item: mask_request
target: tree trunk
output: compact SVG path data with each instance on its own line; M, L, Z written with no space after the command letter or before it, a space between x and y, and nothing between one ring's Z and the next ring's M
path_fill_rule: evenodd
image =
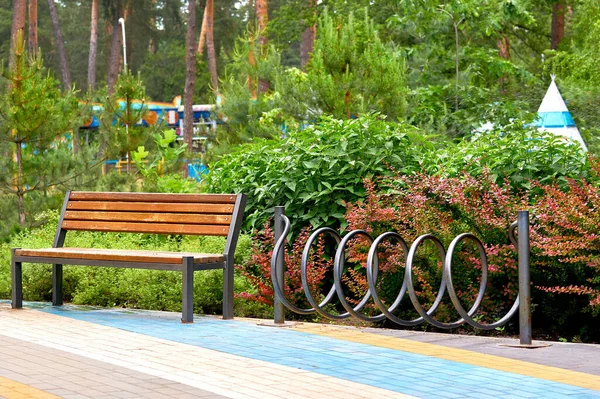
M249 39L250 49L249 48L248 59L249 64L254 70L256 67L256 60L254 52L255 38L251 32ZM252 93L252 98L255 99L257 98L257 91L256 82L252 74L249 74L247 80L247 87Z
M266 57L268 39L267 36L268 12L268 0L256 0L255 5L256 12L256 16L258 21L259 39L260 44L261 48L261 57ZM259 79L258 90L259 94L268 91L269 87L269 82L263 79Z
M92 0L91 17L91 24L90 45L89 49L88 72L87 81L88 79L88 88L93 91L96 86L96 66L97 44L98 28L99 0Z
M196 62L195 54L196 48L195 38L196 34L196 0L190 0L188 6L188 20L186 44L187 48L186 57L186 77L184 93L184 119L183 123L184 133L184 141L188 147L188 151L191 152L193 148L193 99L195 84Z
M267 46L268 40L266 35L266 31L268 22L268 0L256 0L255 4L256 16L258 22L259 38L260 43L263 48Z
M460 60L459 59L459 28L458 30L459 25L462 21L458 21L454 20L453 23L455 35L455 111L458 111L459 107L459 64Z
M117 0L115 3L114 16L114 20L112 30L112 36L111 49L109 59L109 67L107 80L108 90L108 94L112 95L117 78L121 59L122 33L119 23L119 19L122 14L121 0Z
M207 21L208 13L209 1L207 0L205 7L201 28L198 45L197 49L197 53L201 56L203 55L203 52L206 39L206 35Z
M316 36L316 23L311 26L308 26L302 33L300 49L301 53L300 56L302 69L304 70L306 65L310 61L310 56L314 49L314 43ZM316 15L316 7L315 0L309 0L309 6L313 11Z
M71 80L69 68L68 59L65 48L61 30L55 5L54 0L48 0L48 5L50 14L58 52L60 61L61 73L62 81L64 90L70 90L71 86Z
M558 0L553 6L552 21L551 44L551 49L557 50L564 35L565 21L565 0Z
M26 0L14 0L13 7L13 13L11 33L11 44L9 56L9 66L12 68L15 60L13 52L15 42L18 38L18 33L20 30L24 36L25 21L26 19Z
M38 0L29 0L29 20L28 49L31 56L37 56L39 46L38 43L38 17L37 13L38 9Z
M212 87L215 93L219 92L218 91L218 79L215 48L214 43L214 0L207 0L206 8L207 8L206 16L207 14L206 23L206 34L207 52L209 68L211 75L211 81Z
M498 41L497 43L499 51L499 55L502 59L506 60L510 60L510 43L508 38L504 35L502 35L502 36Z
M152 15L150 21L151 25L153 29L156 28L156 19L155 17L157 9L156 0L152 0ZM152 37L151 36L149 40L148 51L153 54L156 53L156 45Z
M79 128L77 127L78 128L74 128L72 132L72 142L73 154L76 155L79 153L80 142L79 133Z
M25 190L23 180L23 170L22 147L22 137L18 129L13 129L12 134L14 139L15 149L15 158L17 165L17 173L15 179L15 190L17 198L17 205L19 217L19 224L23 227L25 227L25 219L24 198ZM15 58L14 79L13 77L15 93L18 93L22 92L23 78L23 73L22 69L23 63L23 55L24 43L22 42L18 45L18 50L15 50Z
M500 57L505 60L510 60L511 56L510 55L510 44L509 40L507 36L503 34L497 43L498 48ZM500 93L505 95L506 91L506 86L508 82L508 77L505 73L504 76L500 78Z
M23 180L23 168L22 153L21 142L16 142L16 157L17 167L16 188L17 202L19 218L19 222L20 226L25 227L25 220L24 197L24 192L22 178Z

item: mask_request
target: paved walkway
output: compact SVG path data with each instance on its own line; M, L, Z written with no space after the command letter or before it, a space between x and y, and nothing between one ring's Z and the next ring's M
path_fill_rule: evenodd
M363 331L392 337L406 339L454 348L463 349L470 351L498 356L566 369L574 371L579 371L600 376L600 345L580 344L544 341L535 340L535 344L547 344L549 347L532 350L525 350L508 347L517 343L516 339L478 336L465 336L453 334L433 333L427 333L414 331L368 328Z
M0 302L0 397L13 398L124 398L128 397L227 398L588 398L600 398L600 375L597 363L600 358L600 346L554 344L551 348L532 350L500 349L495 342L481 342L479 337L450 338L437 334L416 334L399 331L347 328L304 323L292 328L281 329L256 325L256 321L242 320L226 321L210 317L198 317L195 324L180 324L178 314L158 312L106 310L67 306L56 308L43 304L27 304L24 310L10 310L7 302Z

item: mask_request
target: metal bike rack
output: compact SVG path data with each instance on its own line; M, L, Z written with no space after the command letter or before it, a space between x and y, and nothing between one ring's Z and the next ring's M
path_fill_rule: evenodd
M509 226L508 235L518 254L519 293L509 311L500 319L492 323L486 324L476 321L474 317L484 298L487 283L488 271L487 256L482 242L472 233L464 233L456 236L446 250L438 238L430 234L421 235L409 246L397 232L386 232L374 239L365 230L355 230L348 233L342 238L335 230L327 227L320 228L313 232L305 245L301 262L301 277L303 289L307 300L312 307L305 309L297 307L285 298L283 289L285 272L284 252L285 242L290 230L290 221L284 213L284 207L278 206L275 210L275 246L272 254L271 267L271 276L275 294L274 303L274 323L281 325L285 323L284 308L301 315L318 314L330 320L341 320L352 316L366 322L377 322L387 319L402 326L415 326L426 322L440 329L452 329L467 324L479 330L492 330L505 325L519 310L520 340L520 347L535 347L532 343L530 278L529 258L530 254L529 235L529 211L518 211L518 220ZM465 240L470 240L477 246L480 256L482 275L478 294L472 306L467 310L462 306L455 290L452 278L452 260L458 244ZM443 263L442 279L438 293L430 309L426 310L421 305L414 289L412 269L417 249L426 241L432 241L437 248ZM398 295L392 304L387 308L377 293L376 284L379 267L377 247L386 239L395 239L403 249L406 256L404 279ZM371 243L368 255L366 269L369 290L355 307L349 304L342 286L342 276L344 268L344 252L349 241L356 236L364 236ZM338 244L334 260L334 283L322 302L318 303L310 291L307 275L307 266L312 245L318 237L325 234L332 236ZM461 318L453 322L446 323L435 320L434 315L441 302L446 291ZM412 320L404 320L392 314L400 305L407 293L413 306L420 316ZM340 314L332 314L323 308L332 301L335 296L347 312ZM381 313L375 316L366 315L360 312L371 299Z

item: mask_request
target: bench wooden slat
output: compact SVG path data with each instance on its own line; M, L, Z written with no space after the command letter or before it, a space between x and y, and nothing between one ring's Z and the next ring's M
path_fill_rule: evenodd
M111 221L136 222L161 223L195 224L212 225L229 225L231 222L231 216L227 215L214 215L196 214L174 213L155 213L133 212L101 212L79 211L73 211L67 210L64 215L65 220Z
M87 260L97 260L121 262L141 262L154 263L181 264L183 256L194 256L194 264L205 264L225 261L223 255L183 252L154 251L148 250L125 250L82 248L46 248L44 249L19 249L15 251L15 255L20 256L39 257L65 258Z
M204 225L176 224L152 223L114 222L92 221L82 221L64 220L61 227L66 230L94 231L107 232L126 232L139 233L162 234L181 234L196 235L219 236L227 236L229 230L229 226Z
M88 201L68 201L67 210L111 211L148 212L177 213L221 214L231 215L235 206L224 204L194 203L163 203L141 202L110 202Z
M234 204L236 199L236 195L228 194L175 194L153 193L129 193L107 192L71 192L69 199L81 201L109 201L132 202L159 202L182 203L198 203L221 204Z

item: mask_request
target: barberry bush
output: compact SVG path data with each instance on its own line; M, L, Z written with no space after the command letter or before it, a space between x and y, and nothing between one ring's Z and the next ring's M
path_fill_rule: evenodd
M273 305L274 291L271 279L271 262L274 246L274 233L267 222L261 231L256 231L253 249L250 258L238 267L239 272L250 282L254 289L252 292L247 291L241 293L236 296L249 301L254 301L264 304ZM310 307L302 289L300 264L305 243L307 242L310 234L310 228L304 228L292 242L284 248L284 261L286 266L285 277L285 295L288 300L300 307ZM332 263L331 257L326 254L324 239L320 238L316 242L307 263L307 280L312 292L319 298L327 271L331 269Z
M529 210L531 222L531 257L534 330L542 336L600 342L600 188L593 182L572 179L548 184L532 181L532 191L515 191L509 181L497 183L495 175L486 172L476 177L464 173L456 177L431 176L423 172L408 176L398 173L394 176L365 181L366 198L346 205L347 230L363 229L374 238L383 232L394 231L400 234L409 246L420 235L430 233L439 238L446 248L454 237L463 232L473 232L484 244L489 264L489 278L485 298L477 317L481 322L491 322L504 315L516 298L518 286L517 254L507 235L508 226L516 220L518 210ZM265 225L265 230L256 236L252 258L242 266L242 272L257 289L254 293L242 294L245 298L271 304L273 291L270 280L270 264L274 233ZM479 286L482 266L475 246L467 241L459 247L453 262L453 282L466 309L475 299ZM378 292L388 306L396 297L403 280L405 252L394 240L382 243L379 249L379 277L377 281ZM420 300L426 308L433 303L441 282L441 259L435 245L424 245L417 253L414 269L415 286ZM346 252L346 266L343 279L348 301L356 305L367 291L366 260L369 245L363 238L351 241ZM286 296L300 306L306 306L300 283L299 261L309 232L306 228L286 251ZM311 292L325 293L331 285L332 247L321 242L315 246L309 267ZM459 318L447 296L435 315L441 321L450 321ZM407 319L416 316L407 296L396 313ZM378 312L373 305L369 305L362 311L370 315ZM516 332L516 318L508 326L508 331ZM592 174L597 175L600 169L597 163L592 163Z

